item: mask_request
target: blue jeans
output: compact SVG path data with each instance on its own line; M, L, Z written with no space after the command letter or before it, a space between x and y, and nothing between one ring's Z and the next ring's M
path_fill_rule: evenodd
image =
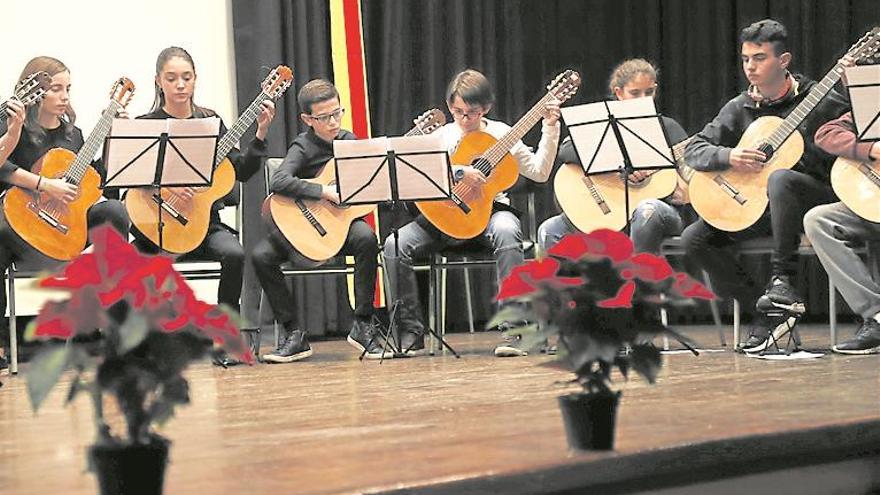
M631 220L631 236L636 252L644 252L659 254L661 245L664 239L681 233L683 226L682 218L677 208L657 199L649 199L641 202L633 212ZM538 243L542 251L546 251L558 242L563 236L578 231L563 214L545 220L538 228Z
M496 275L499 283L517 266L523 263L524 257L522 245L523 237L521 225L518 216L508 211L497 211L491 215L486 231L473 240L465 241L454 239L423 227L416 221L410 222L399 230L397 244L392 234L385 239L383 251L388 272L388 283L389 300L394 300L399 297L403 303L416 313L420 315L417 285L413 264L414 260L428 256L447 247L476 241L491 249L496 260Z

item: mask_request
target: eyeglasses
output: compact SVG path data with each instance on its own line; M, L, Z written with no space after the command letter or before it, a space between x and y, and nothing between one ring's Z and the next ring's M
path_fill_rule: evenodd
M332 117L338 123L345 112L345 108L340 108L330 113L319 115L309 115L309 119L310 118L322 124L326 125Z
M469 121L480 117L485 113L483 109L473 111L465 112L458 108L450 107L450 111L454 118L462 119L466 117Z

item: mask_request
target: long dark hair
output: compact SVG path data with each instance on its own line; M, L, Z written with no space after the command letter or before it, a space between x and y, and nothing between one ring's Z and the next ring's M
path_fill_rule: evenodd
M19 78L21 80L36 72L45 71L51 78L58 74L69 70L65 64L59 60L52 57L44 56L39 56L30 60L25 66ZM27 108L25 120L23 125L30 139L35 144L40 145L46 140L46 130L40 124L38 118L42 102ZM76 118L76 114L69 102L67 109L61 120L62 125L65 129L65 135L70 139Z
M171 59L175 57L180 57L192 66L195 75L195 66L191 55L184 49L180 47L172 46L162 50L158 56L156 62L156 74L157 78L161 76L161 73L166 63ZM154 81L155 96L153 104L149 113L152 113L164 107L165 103L165 96L158 81ZM194 93L190 103L193 117L200 118L216 115L214 111L199 106L194 103Z

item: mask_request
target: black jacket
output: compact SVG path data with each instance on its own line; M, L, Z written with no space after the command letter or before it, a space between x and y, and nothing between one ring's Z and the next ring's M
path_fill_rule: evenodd
M322 191L322 186L301 179L311 179L317 176L327 161L333 158L333 146L316 135L311 128L299 134L291 143L284 159L278 170L271 176L269 191L293 198L312 199L320 199ZM354 140L357 136L346 130L340 130L335 139Z
M794 75L799 87L796 95L793 91L774 103L758 105L745 91L725 104L714 119L705 126L688 145L685 151L685 159L689 166L702 171L724 170L729 168L729 157L731 149L736 147L747 127L758 118L765 116L774 116L784 118L805 98L817 83L800 75ZM832 89L827 95L813 110L798 129L804 139L805 151L800 161L795 165L794 169L812 176L820 181L828 183L831 164L834 158L816 146L814 140L815 131L824 123L838 117L849 110L849 103L838 93Z

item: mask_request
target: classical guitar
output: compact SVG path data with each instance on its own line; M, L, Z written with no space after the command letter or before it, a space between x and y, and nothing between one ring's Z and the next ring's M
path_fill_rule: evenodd
M672 195L678 185L679 174L674 168L651 171L648 176L639 182L629 181L629 213L626 212L626 192L623 178L620 173L615 172L591 175L585 175L581 164L567 163L559 168L554 179L554 190L558 203L574 226L584 233L603 228L618 230L623 229L636 206L644 199L659 199ZM673 158L680 163L685 148L692 138L689 138L673 146Z
M479 190L472 190L461 182L452 187L453 196L452 200L416 202L416 206L429 221L442 232L456 239L470 239L482 233L488 225L494 199L497 194L513 186L519 174L518 164L509 151L541 118L543 107L552 100L564 102L574 95L581 82L580 74L570 69L561 74L551 83L546 94L499 140L484 131L470 132L462 138L451 158L453 164L475 167L486 176L486 181ZM462 195L472 198L466 201L461 199Z
M234 167L227 156L247 129L254 123L262 110L261 103L268 99L276 99L282 95L293 81L291 70L285 66L278 66L262 81L260 93L218 142L212 184L208 186L195 188L193 196L188 199L168 188L161 189L161 201L159 189L153 187L130 189L124 199L132 224L154 244L159 245L159 208L161 203L163 223L162 248L169 253L181 254L190 252L202 243L208 231L212 205L231 191L236 179Z
M724 171L696 172L690 182L689 187L691 201L698 214L708 223L719 229L733 232L743 230L754 224L764 213L768 204L767 187L769 176L776 170L793 167L800 159L804 150L804 139L797 129L843 75L844 67L839 61L824 78L817 84L785 119L771 116L760 117L747 127L737 146L761 150L768 156L760 172L747 172L730 169ZM848 50L847 55L858 61L875 53L880 47L880 27L875 27Z
M13 99L17 100L27 107L40 101L48 90L51 83L51 77L45 71L39 71L29 75L16 84L15 91ZM7 114L8 101L3 101L0 105L0 117L5 118Z
M838 157L831 170L831 184L838 198L851 210L866 220L876 223L880 223L880 164L863 162L846 158Z
M342 247L348 234L350 224L355 220L368 214L375 210L375 205L342 206L326 200L296 199L278 194L270 194L263 203L264 220L269 228L280 233L301 257L298 261L301 265L312 266L320 265L337 254ZM405 136L411 136L429 134L443 126L446 121L445 115L439 109L431 109L414 120L414 126ZM335 164L330 159L316 177L307 181L330 187L336 183Z
M134 84L126 78L120 78L115 84L111 92L111 100L95 127L77 154L62 148L51 149L32 166L31 171L47 178L60 178L77 187L77 197L69 203L53 199L48 194L13 186L4 194L3 207L9 226L23 239L36 249L48 257L63 261L71 260L82 252L86 246L87 236L87 210L101 197L100 175L90 166L110 129L113 119L128 103L133 95Z

